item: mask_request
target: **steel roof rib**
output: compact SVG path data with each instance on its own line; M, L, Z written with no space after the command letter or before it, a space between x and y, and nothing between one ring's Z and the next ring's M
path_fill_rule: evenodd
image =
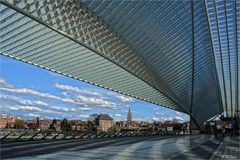
M217 0L213 1L209 0L201 1L194 0L188 1L158 1L154 0L144 1L112 1L82 0L78 1L70 0L59 1L51 0L32 0L28 1L1 1L0 18L1 54L86 82L153 103L184 112L189 114L199 129L203 122L220 113L232 117L235 111L239 110L239 63L238 59L239 37L239 4L236 0L223 2Z

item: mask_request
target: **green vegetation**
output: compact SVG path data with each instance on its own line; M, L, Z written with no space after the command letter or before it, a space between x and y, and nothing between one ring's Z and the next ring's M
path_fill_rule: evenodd
M61 122L61 125L62 131L71 131L72 129L71 125L65 117Z

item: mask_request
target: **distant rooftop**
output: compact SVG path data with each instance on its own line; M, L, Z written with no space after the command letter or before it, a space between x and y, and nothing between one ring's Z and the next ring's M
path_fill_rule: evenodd
M107 114L101 114L98 116L99 120L114 120Z

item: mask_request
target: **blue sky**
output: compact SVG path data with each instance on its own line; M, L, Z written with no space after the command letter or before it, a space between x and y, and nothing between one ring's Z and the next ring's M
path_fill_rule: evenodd
M65 118L70 119L79 119L86 120L90 114L97 113L107 113L111 115L115 121L126 120L128 109L130 107L133 115L133 119L137 121L162 121L176 119L180 121L185 121L189 120L189 116L183 113L152 104L117 93L95 86L82 82L42 69L16 60L0 55L0 95L1 113L20 116L26 119L33 119L39 116L49 119L57 118L61 119Z

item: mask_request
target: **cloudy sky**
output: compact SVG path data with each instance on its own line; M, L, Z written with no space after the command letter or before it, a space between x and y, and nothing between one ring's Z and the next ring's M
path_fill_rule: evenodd
M113 117L115 121L122 120L126 120L127 113L129 108L131 109L134 120L157 121L162 121L175 118L181 121L189 120L189 116L185 114L156 105L151 104L123 95L98 87L47 71L31 65L0 55L0 107L0 113L20 116L26 119L33 119L39 116L49 119L57 118L61 119L65 118L70 119L79 119L86 120L90 114L97 113L108 113Z

